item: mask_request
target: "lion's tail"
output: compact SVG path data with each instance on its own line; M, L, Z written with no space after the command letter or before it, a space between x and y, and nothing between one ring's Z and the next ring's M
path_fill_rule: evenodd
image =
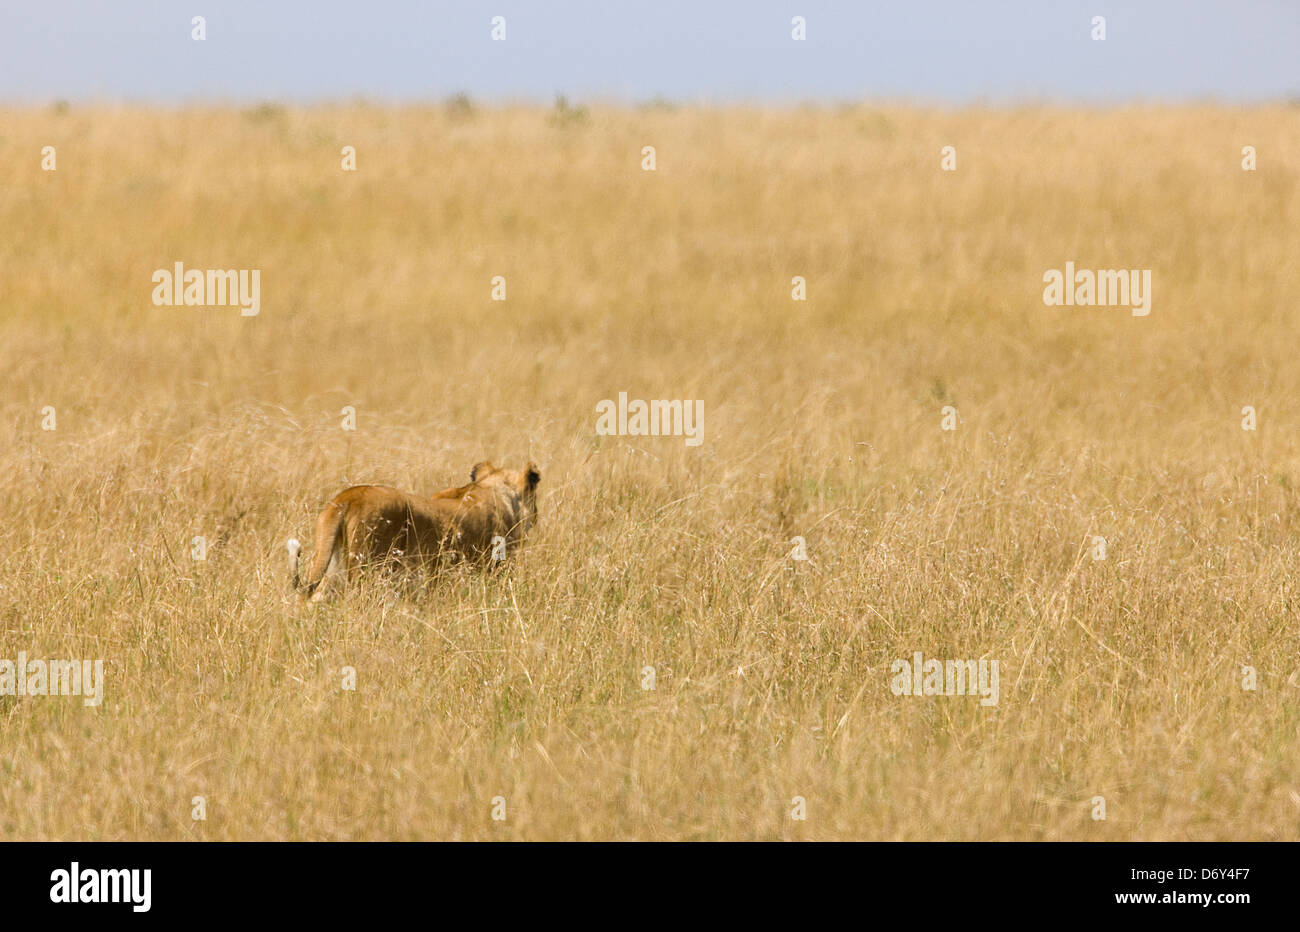
M316 535L316 546L311 567L305 580L299 578L299 557L302 545L295 539L290 539L287 544L293 588L306 598L314 594L332 566L344 563L346 559L346 548L344 519L346 512L346 506L331 502L322 512L317 522Z

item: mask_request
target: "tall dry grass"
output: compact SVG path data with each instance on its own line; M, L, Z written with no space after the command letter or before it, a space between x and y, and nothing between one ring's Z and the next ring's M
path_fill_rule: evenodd
M934 111L862 107L802 110L330 108L12 110L0 116L0 363L0 656L104 658L105 700L0 697L0 837L8 839L1294 839L1300 836L1300 657L1297 633L1300 428L1300 109ZM479 458L516 466L530 456L542 466L541 524L503 575L450 574L423 600L373 586L313 612L288 596L283 546L344 485L377 481L428 492L461 481ZM150 274L179 260L192 268L261 268L262 314L152 306ZM1152 268L1153 313L1043 306L1041 274L1070 260L1095 268ZM912 655L1000 660L1001 702L893 696L890 663ZM595 436L595 403L617 395L704 400L704 442ZM1084 546L1096 534L1108 540L1107 560L1093 561ZM957 146L958 171L939 171L941 146ZM791 276L808 278L808 302L790 301ZM340 171L341 146L356 146L359 171ZM1259 171L1240 170L1242 145L1258 148ZM508 301L489 300L492 276L507 276ZM961 412L957 432L939 430L946 404ZM656 146L658 171L640 171L642 146ZM39 170L43 145L56 146L57 172ZM1240 429L1242 406L1257 407L1258 431ZM809 561L789 559L793 536L806 537ZM211 542L207 561L189 559L194 536ZM340 430L342 406L356 406L358 430ZM1258 669L1258 690L1242 689L1242 665ZM57 408L57 430L41 430L43 406ZM357 690L340 689L342 667L357 669ZM807 821L791 819L792 797L807 799Z

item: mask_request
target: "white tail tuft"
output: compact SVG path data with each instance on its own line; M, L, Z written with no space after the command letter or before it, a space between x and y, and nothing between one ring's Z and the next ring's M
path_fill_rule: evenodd
M299 587L299 555L301 551L301 544L296 538L291 538L287 541L286 546L288 553L290 575L292 588L297 591Z

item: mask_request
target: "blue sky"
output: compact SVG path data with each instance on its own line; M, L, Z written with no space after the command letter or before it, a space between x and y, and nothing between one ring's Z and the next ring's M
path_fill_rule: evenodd
M480 101L548 101L561 92L576 100L640 101L661 98L687 102L892 100L949 104L1036 101L1099 103L1217 99L1234 103L1300 98L1300 0L986 0L899 0L895 2L615 0L501 0L453 2L214 0L4 0L0 5L0 102L97 101L181 102L440 99L461 91ZM800 14L807 21L807 41L791 41L791 19ZM1092 16L1106 16L1107 41L1090 39ZM207 41L191 40L193 15L206 17ZM491 41L491 18L506 17L506 41Z

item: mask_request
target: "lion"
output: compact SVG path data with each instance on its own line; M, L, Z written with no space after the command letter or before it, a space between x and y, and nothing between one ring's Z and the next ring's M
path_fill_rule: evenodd
M428 569L444 559L461 559L485 565L504 559L508 549L516 548L537 520L536 489L541 476L532 461L522 470L501 469L486 461L472 467L469 484L424 497L381 486L357 486L346 489L325 506L317 519L315 551L306 580L300 580L298 563L302 545L294 538L287 542L293 589L305 600L322 601L331 587L326 582L335 579L353 584L362 568L374 566Z

